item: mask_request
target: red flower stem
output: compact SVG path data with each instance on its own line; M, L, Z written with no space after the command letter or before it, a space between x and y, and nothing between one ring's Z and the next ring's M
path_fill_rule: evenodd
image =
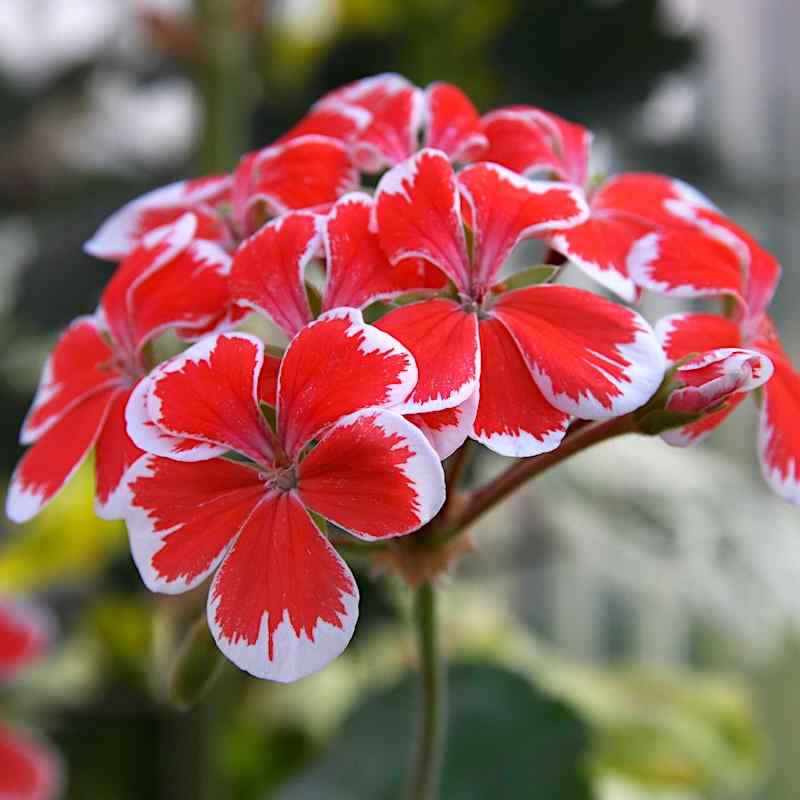
M420 695L418 706L418 727L407 796L409 800L435 800L438 794L444 753L446 718L446 668L440 652L436 591L432 582L426 581L418 587L414 595L413 614L419 651Z
M434 537L435 544L443 544L461 533L523 484L573 455L598 443L636 430L634 417L630 414L603 422L593 423L580 422L575 423L559 447L555 450L538 456L517 461L495 479L475 493L457 516L447 521L446 527Z

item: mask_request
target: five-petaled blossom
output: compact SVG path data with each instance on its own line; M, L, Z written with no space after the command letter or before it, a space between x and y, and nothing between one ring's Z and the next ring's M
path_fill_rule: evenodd
M532 456L557 448L573 416L584 419L604 419L624 414L646 403L663 378L664 356L648 323L636 313L589 292L565 286L540 285L508 291L496 276L514 246L523 239L544 236L584 221L588 212L580 192L567 184L530 181L495 164L480 161L455 174L446 156L435 150L425 150L385 174L376 190L375 219L381 244L392 263L402 263L411 258L422 258L438 266L455 285L456 296L441 296L396 308L376 323L408 347L416 359L421 377L405 406L412 411L434 411L462 404L477 396L476 416L463 422L470 436L498 453L511 456Z
M96 510L102 517L120 516L119 491L125 472L142 453L127 436L123 411L133 386L148 372L146 345L168 328L175 328L184 338L193 339L228 324L232 308L228 291L229 256L215 243L195 238L198 224L193 214L184 214L175 224L152 231L121 265L103 293L97 313L76 319L62 336L44 367L36 397L22 427L21 442L32 445L22 458L13 475L6 500L7 516L20 523L33 517L56 496L94 446L96 453Z
M61 768L59 760L51 750L29 736L0 722L0 796L5 800L50 800L57 795L61 784ZM52 621L42 610L18 599L2 598L0 602L0 681L9 681L36 662L44 653L52 637Z
M420 431L392 409L413 390L418 374L410 353L390 336L364 323L359 311L340 307L299 330L275 371L274 364L265 364L263 343L252 335L232 333L206 338L150 374L146 391L130 398L127 428L141 448L169 456L146 455L130 470L127 520L134 558L148 588L168 593L187 592L215 572L208 599L208 624L220 648L235 663L255 676L292 682L320 668L346 648L357 618L358 591L351 572L312 518L311 511L358 537L371 540L408 534L432 519L444 502L444 478L439 458ZM164 449L161 435L197 441L198 448ZM270 428L260 408L260 398L275 403L276 425Z

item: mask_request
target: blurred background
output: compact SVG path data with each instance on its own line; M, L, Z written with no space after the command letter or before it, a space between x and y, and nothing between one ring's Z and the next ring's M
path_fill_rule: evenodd
M91 311L112 268L83 254L80 247L107 215L133 196L180 177L230 169L244 150L265 145L290 126L320 94L344 82L386 70L400 71L420 86L438 78L460 84L482 110L510 102L541 105L595 130L599 170L663 170L697 186L777 254L785 269L773 311L795 363L799 354L800 162L800 4L788 0L228 0L0 0L0 472L7 478L20 453L16 437L47 351L72 317ZM796 800L800 786L800 512L769 495L757 474L754 409L746 403L709 443L687 452L645 439L613 442L577 457L496 512L475 531L476 549L448 579L443 611L452 669L452 739L446 765L446 800L489 797L624 800ZM407 631L408 591L392 578L375 581L369 565L358 565L363 612L353 646L327 670L292 687L259 683L222 664L218 681L200 705L186 713L169 702L168 675L178 644L203 604L203 595L157 599L142 589L120 527L93 518L90 473L85 470L52 507L24 528L0 522L0 592L33 594L56 610L61 634L47 662L0 695L0 717L20 720L52 741L68 767L67 797L77 800L267 800L397 798L413 729L412 642ZM503 459L482 452L469 477L479 482L503 467ZM643 311L652 320L675 307L646 297Z

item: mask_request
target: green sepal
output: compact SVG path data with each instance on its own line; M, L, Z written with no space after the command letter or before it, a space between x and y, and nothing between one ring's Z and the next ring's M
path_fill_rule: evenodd
M682 427L697 421L713 411L704 412L700 414L663 409L652 411L637 420L638 431L646 435L657 435L667 430Z
M306 282L305 284L305 288L311 312L313 318L317 318L322 312L323 299L321 293L313 284Z
M508 290L518 289L549 282L559 271L559 267L550 265L543 264L530 267L520 272L516 273L506 280L502 281L502 285Z

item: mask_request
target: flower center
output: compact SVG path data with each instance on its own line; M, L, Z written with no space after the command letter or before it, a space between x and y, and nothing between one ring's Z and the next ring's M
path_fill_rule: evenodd
M276 489L280 491L287 492L291 491L297 487L297 474L294 466L290 466L279 470L272 474L270 481L271 485Z

